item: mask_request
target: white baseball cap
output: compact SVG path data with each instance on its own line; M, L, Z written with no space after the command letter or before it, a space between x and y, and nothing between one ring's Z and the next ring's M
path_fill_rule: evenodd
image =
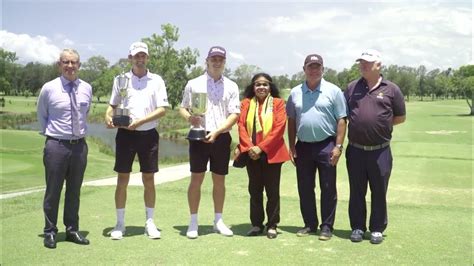
M364 60L368 62L374 62L376 61L381 62L381 54L379 51L372 49L366 49L368 50L364 50L361 54L356 60L356 62L359 62L360 60Z
M142 42L135 42L133 43L132 43L129 49L129 53L131 56L135 56L137 53L142 52L143 52L148 55L148 47L146 43Z

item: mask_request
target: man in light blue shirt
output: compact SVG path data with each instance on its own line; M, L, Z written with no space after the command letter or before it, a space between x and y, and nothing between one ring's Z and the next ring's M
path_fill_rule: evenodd
M321 211L320 240L328 240L332 237L337 201L336 176L336 166L342 151L346 128L347 109L344 97L340 88L322 78L324 68L322 56L316 54L311 54L306 57L303 68L307 79L304 83L293 88L288 99L286 107L288 118L288 136L291 159L297 170L298 189L300 200L300 208L305 225L302 229L297 232L297 236L306 236L316 231L319 224L316 208L315 187L315 179L317 170L319 170L319 182L321 189Z

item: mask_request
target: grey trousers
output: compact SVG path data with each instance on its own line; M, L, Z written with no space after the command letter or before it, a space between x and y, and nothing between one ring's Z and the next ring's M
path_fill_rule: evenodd
M45 220L44 234L57 234L57 221L59 204L64 181L66 181L66 185L63 221L67 231L79 231L79 219L80 191L87 162L88 146L84 139L80 140L78 143L72 144L65 141L61 141L47 137L45 144L43 158L45 173L46 188L43 205Z

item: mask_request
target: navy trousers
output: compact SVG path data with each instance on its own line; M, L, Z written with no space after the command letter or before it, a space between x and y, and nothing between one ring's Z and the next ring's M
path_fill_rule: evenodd
M350 186L349 213L350 222L352 230L359 229L365 231L367 230L366 223L367 210L366 207L366 198L368 183L371 191L371 211L369 225L370 232L382 232L386 229L388 221L387 216L387 206L386 195L392 167L392 156L390 146L377 150L371 151L367 151L348 145L346 152L346 162Z
M295 147L297 155L295 162L296 164L298 187L300 202L300 209L304 221L305 227L309 227L315 231L319 224L316 205L315 186L316 173L319 171L319 181L321 192L320 199L321 211L321 217L322 221L320 227L328 227L332 231L335 219L337 200L336 175L336 167L330 164L330 160L331 152L335 145L334 138L330 137L323 141L319 142L310 143L298 141Z
M276 228L278 223L280 222L280 194L279 194L281 170L282 163L270 164L264 159L257 160L255 161L250 159L247 165L247 171L249 179L248 189L250 196L250 219L253 226L257 226L262 228L265 216L263 205L263 191L265 190L267 201L266 207L267 221L266 228Z
M71 144L65 141L59 141L48 137L45 143L43 159L45 170L46 189L44 198L43 207L45 218L44 234L57 234L57 222L59 203L64 182L66 180L63 221L67 231L79 231L79 219L80 191L87 162L88 146L84 139L75 144Z

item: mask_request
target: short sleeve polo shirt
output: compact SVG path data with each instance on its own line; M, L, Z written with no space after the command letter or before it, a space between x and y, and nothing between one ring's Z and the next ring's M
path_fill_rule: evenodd
M129 80L127 91L127 95L124 101L124 106L130 110L130 116L134 121L145 117L160 107L169 107L167 93L164 80L158 75L148 71L146 75L142 77L138 77L131 71L125 74ZM115 106L119 105L121 102L121 98L116 80L115 79L109 104ZM158 124L158 120L154 120L137 127L136 130L141 131L149 130L155 128Z
M383 78L378 87L370 91L365 79L361 79L354 81L349 84L347 89L344 93L347 103L349 111L348 116L349 120L348 131L348 137L350 142L368 146L377 145L390 141L392 137L393 123L393 116L406 116L404 97L399 87L395 84Z
M342 91L335 85L322 79L320 85L313 91L308 88L306 82L293 88L287 102L286 109L288 117L296 121L297 135L299 141L308 142L317 142L336 135L337 125L338 119L346 117L347 113L346 105Z
M226 77L222 76L219 80L216 81L206 73L194 79L188 81L183 92L183 98L181 103L181 107L186 108L191 108L191 97L192 93L207 93L207 103L204 126L207 131L213 131L219 128L224 123L230 114L240 114L240 109L239 92L238 85L234 82Z

